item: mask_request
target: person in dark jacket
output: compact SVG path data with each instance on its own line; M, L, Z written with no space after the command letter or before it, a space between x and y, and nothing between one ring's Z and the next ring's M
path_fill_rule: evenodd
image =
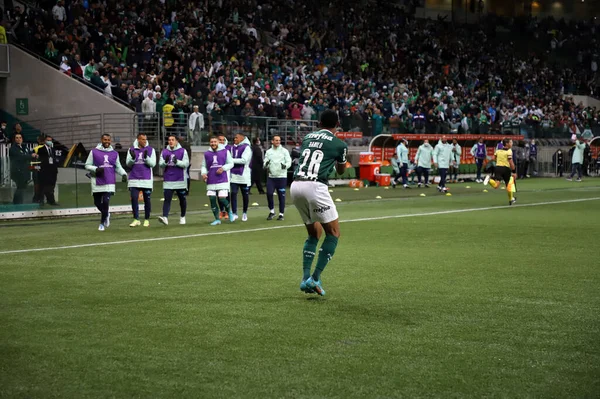
M57 206L59 204L55 201L54 192L57 179L58 167L53 146L53 140L51 136L46 136L45 139L44 145L39 148L37 152L39 157L40 164L39 179L42 193L45 197L48 204ZM43 205L43 196L40 200L40 204Z
M562 149L559 148L555 153L553 156L553 165L555 169L555 173L561 177L563 177L564 163L563 158L563 154Z
M264 174L263 165L263 159L264 155L260 140L257 136L253 141L252 150L252 161L251 166L252 170L251 177L251 186L255 183L260 195L265 194L262 184L262 179Z
M5 121L1 121L0 124L0 143L8 143L9 141L7 126L7 122Z
M590 175L590 168L593 163L593 160L591 150L589 143L586 143L586 148L584 149L583 166L583 175L587 177L591 176Z
M31 178L30 166L30 162L38 157L38 155L30 151L27 147L23 145L23 138L21 133L16 133L13 137L13 143L9 151L10 165L10 171L11 179L15 182L16 190L13 199L13 204L23 204L24 200L23 201L24 192Z

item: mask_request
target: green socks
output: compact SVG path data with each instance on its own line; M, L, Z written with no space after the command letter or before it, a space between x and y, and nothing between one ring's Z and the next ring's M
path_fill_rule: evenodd
M311 277L316 281L320 281L320 275L334 254L338 243L338 238L332 235L326 235L326 236L320 248L316 267ZM309 279L311 267L315 256L318 243L319 240L315 237L309 236L305 242L303 250L303 280Z
M315 281L320 281L320 276L322 272L325 268L328 263L332 258L335 252L338 242L338 238L332 235L326 235L325 239L319 251L319 254L315 270L314 271L312 277Z
M226 212L227 211L229 214L230 210L229 205L229 200L226 198L219 198L220 203L224 206Z
M219 220L219 208L217 204L217 199L215 196L211 196L209 197L211 208L211 209L215 218L215 220Z
M314 237L309 236L304 245L303 252L303 280L309 279L310 275L310 271L312 266L313 260L315 256L318 243L318 239Z

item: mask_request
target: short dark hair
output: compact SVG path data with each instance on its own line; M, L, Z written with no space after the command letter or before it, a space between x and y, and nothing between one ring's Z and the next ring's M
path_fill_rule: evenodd
M13 135L13 139L17 137L18 136L19 136L23 137L22 133L16 133Z
M170 137L174 137L177 141L179 141L178 137L174 134L168 134L167 137L167 141Z
M148 136L144 133L138 133L137 136L138 139L140 136Z
M105 134L102 134L101 138L106 137L112 138L111 137L111 135L107 133L103 133Z
M254 145L259 144L257 143L261 140L260 139L259 137L255 137L253 140L253 144L256 144Z
M512 139L508 138L504 138L502 141L503 146L507 146L508 144Z
M320 120L321 127L325 128L326 129L331 129L336 128L339 122L339 120L338 116L336 112L330 109L326 109L321 115Z

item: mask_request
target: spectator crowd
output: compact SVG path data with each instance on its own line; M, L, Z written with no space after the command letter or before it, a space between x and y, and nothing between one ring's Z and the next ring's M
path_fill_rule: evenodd
M62 0L55 2L42 1L38 9L6 6L4 23L13 42L19 43L59 66L63 73L79 76L100 91L130 105L136 112L162 112L167 104L169 115L198 112L213 120L219 118L275 117L282 119L317 119L320 112L329 107L339 112L345 130L369 128L365 135L376 135L389 128L392 133L480 133L512 129L527 123L535 129L558 128L570 133L599 128L599 110L575 103L568 93L595 95L600 89L598 66L599 28L591 21L573 22L528 18L506 20L494 16L482 17L478 24L462 25L446 20L416 20L409 0L405 7L369 0L349 4L340 0L325 2L210 0L202 2L159 0Z

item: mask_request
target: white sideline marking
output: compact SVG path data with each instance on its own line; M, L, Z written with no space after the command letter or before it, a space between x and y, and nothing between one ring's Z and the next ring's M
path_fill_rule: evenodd
M0 251L0 255L55 250L74 249L79 248L126 244L141 243L170 240L211 236L256 232L270 230L304 227L303 223L294 225L288 225L267 227L250 229L212 232L175 236L140 239L127 240L97 243L81 244L65 246L23 249L17 250ZM472 208L411 214L393 215L345 220L341 220L340 223L347 223L402 218L441 215L493 210L509 208L526 207L582 202L600 200L600 197L591 197L593 198L553 201L525 204L509 206L510 205L478 208Z

